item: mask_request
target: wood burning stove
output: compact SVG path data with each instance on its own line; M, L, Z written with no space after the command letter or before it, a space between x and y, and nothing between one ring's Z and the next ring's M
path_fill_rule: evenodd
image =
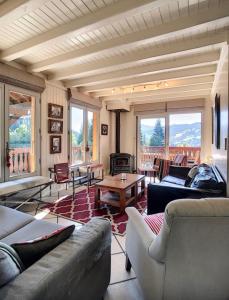
M110 154L110 173L112 176L121 173L133 173L134 169L134 156L131 155L127 153L114 153Z

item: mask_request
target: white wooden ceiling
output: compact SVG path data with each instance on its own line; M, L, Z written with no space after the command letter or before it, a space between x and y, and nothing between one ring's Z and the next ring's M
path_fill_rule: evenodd
M198 98L210 95L220 57L221 50L227 41L229 24L229 0L50 0L0 0L0 60L4 62L14 61L23 65L30 72L39 72L43 74L50 80L62 80L67 87L77 87L80 91L108 101L128 99L131 103L158 101L171 97L175 99L184 96Z

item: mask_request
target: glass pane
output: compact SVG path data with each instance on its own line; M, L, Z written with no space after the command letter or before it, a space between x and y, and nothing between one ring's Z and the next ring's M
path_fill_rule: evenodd
M88 111L88 147L89 151L87 153L88 157L87 160L90 161L96 161L97 159L97 152L98 154L97 147L97 114L96 112Z
M141 119L140 124L140 165L143 166L148 166L153 165L155 156L156 157L164 157L165 155L165 118L149 118L145 119Z
M71 106L71 156L72 164L78 164L83 162L84 160L84 122L83 124L84 116L84 112L83 110L73 106L72 108Z
M9 141L10 173L10 177L21 175L34 172L36 167L35 162L36 162L35 157L36 153L35 152L35 98L29 95L18 93L10 90L9 99L9 113L8 117L9 135Z
M171 114L169 117L169 154L171 159L177 154L179 153L187 155L189 160L195 159L195 157L199 156L201 147L201 113L188 113L184 114Z

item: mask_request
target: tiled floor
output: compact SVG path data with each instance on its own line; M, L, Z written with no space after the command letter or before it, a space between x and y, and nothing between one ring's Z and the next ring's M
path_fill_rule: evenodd
M125 269L125 236L121 236L112 234L111 257L111 277L110 284L106 293L104 300L143 300L142 292L133 270L128 273ZM42 219L47 221L56 223L67 226L68 225L75 224L77 229L80 229L83 225L76 222L71 221L61 217L57 217L54 215L48 213L44 214L40 209L36 214L36 210L32 210L27 213L34 215L38 219ZM46 200L50 200L51 203L53 201L48 196Z

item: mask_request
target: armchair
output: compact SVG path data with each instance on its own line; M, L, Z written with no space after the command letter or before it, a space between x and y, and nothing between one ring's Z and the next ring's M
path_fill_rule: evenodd
M129 219L127 227L126 246L127 259L126 268L129 271L132 266L143 290L144 300L176 300L180 299L191 300L204 300L228 299L229 291L228 279L229 275L229 262L228 258L229 248L229 241L228 237L229 227L229 198L207 198L205 199L188 199L176 200L168 204L165 211L164 221L161 229L158 235L154 234L136 209L132 207L126 209Z

